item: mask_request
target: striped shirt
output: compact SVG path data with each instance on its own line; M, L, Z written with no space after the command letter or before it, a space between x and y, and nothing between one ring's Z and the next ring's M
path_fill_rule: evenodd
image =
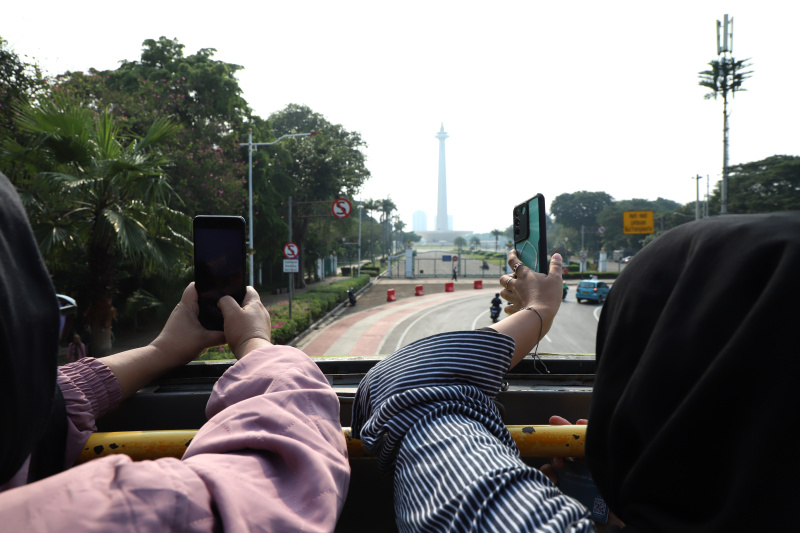
M537 469L528 466L523 462L494 402L514 352L514 339L493 330L478 330L435 335L408 345L373 367L359 385L353 408L352 436L361 439L366 450L377 456L382 471L394 474L395 510L398 529L402 531L595 531L590 513L578 502L562 493Z

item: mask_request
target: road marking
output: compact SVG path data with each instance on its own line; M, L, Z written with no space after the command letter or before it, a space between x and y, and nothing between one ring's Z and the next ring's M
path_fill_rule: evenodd
M602 308L602 304L596 308L595 309L593 313L593 315L598 323L599 321L599 314Z

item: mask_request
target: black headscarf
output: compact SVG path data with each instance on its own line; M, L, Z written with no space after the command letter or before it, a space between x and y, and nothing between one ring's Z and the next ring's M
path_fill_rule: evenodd
M608 503L632 531L772 531L797 529L796 509L799 492L800 459L794 438L800 407L800 326L797 307L800 301L800 212L763 215L723 216L683 225L664 234L637 254L612 287L601 316L597 338L597 370L588 428L586 453L594 479Z
M41 437L51 411L55 388L59 326L58 304L53 287L38 250L23 207L13 186L4 175L0 172L0 484L5 483L18 471Z

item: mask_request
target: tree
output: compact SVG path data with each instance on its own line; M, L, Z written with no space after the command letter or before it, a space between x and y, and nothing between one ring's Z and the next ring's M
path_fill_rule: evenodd
M393 230L394 230L396 236L393 242L403 243L403 230L406 225L398 216L394 220Z
M370 174L365 165L365 158L361 150L366 144L358 133L346 130L343 126L331 123L322 115L313 111L306 106L291 104L284 109L270 116L269 122L276 136L289 133L319 132L312 138L291 138L276 146L269 173L270 180L276 191L275 201L281 202L288 196L292 196L295 202L331 202L338 196L354 197ZM304 286L303 273L305 266L304 244L312 221L299 213L297 217L293 217L293 237L300 247L300 275L296 277L299 286ZM315 227L331 223L329 217L316 220Z
M800 157L787 155L774 155L763 160L730 166L728 200L729 213L761 213L800 209ZM719 200L721 193L720 188L716 188L710 201Z
M574 193L564 193L555 197L551 205L551 210L556 222L579 232L584 231L584 247L588 249L599 249L599 239L596 233L598 222L597 216L609 205L613 204L613 198L605 192L578 191Z
M383 229L383 244L384 254L388 256L391 252L390 236L389 235L391 231L391 214L395 211L397 206L389 197L385 199L378 200L379 208L382 214L381 221Z
M66 93L91 109L106 109L120 122L124 121L131 133L143 135L152 123L161 117L169 116L183 126L166 143L164 149L171 154L172 163L168 171L172 185L184 200L184 210L188 215L207 214L242 215L246 206L246 154L237 142L249 112L234 74L243 67L213 60L214 49L205 48L192 55L183 56L183 46L176 41L162 37L158 40L145 39L140 61L123 61L119 69L107 71L68 72L56 77L54 91Z
M17 126L15 121L16 109L25 107L36 101L47 92L47 81L36 63L30 63L20 58L13 50L9 49L7 41L0 37L0 135L15 138L17 133Z
M699 72L699 85L712 90L705 95L705 99L716 98L720 94L723 99L723 181L721 191L721 214L727 214L728 163L729 159L729 148L728 135L729 129L728 120L729 116L728 109L728 92L734 98L736 91L745 91L742 87L744 80L750 77L753 71L744 71L751 66L745 60L737 60L724 54L719 60L712 60L709 64L712 69ZM727 30L727 18L726 20L726 32Z
M495 237L495 251L497 254L498 248L498 243L499 237L505 235L505 231L497 229L493 229L490 233L491 233L491 235Z
M92 355L105 355L110 347L111 329L116 311L113 304L120 262L124 260L132 261L142 269L167 269L174 265L187 266L189 249L189 218L172 208L177 200L163 171L168 161L158 149L177 129L176 125L166 120L155 121L143 136L132 136L119 129L108 111L96 112L64 97L58 97L21 111L16 125L33 139L27 147L6 143L4 157L36 152L39 172L37 179L21 179L16 184L21 188L41 251L51 272L64 268L58 259L65 257L79 260L70 263L71 275L81 273L86 280L88 308L85 314L92 329Z
M463 237L459 236L454 239L454 244L457 248L460 255L461 252L463 247L467 245L467 241Z
M665 230L690 220L679 215L671 216L672 213L682 207L679 203L661 198L654 201L643 199L620 200L606 207L597 217L597 222L605 228L605 232L601 238L602 246L609 252L614 250L625 249L637 251L643 246L642 241L647 235L635 234L623 234L623 220L625 211L653 211L654 216L655 230L659 232L663 224Z
M480 244L481 244L480 240L477 236L473 235L472 237L471 235L469 242L470 248L474 250L475 249L480 248Z
M371 254L371 260L374 265L375 261L374 252L373 241L373 231L374 227L373 220L371 216L371 212L374 211L379 210L379 203L372 199L368 199L363 202L363 208L367 213L367 217L369 221L370 231L369 247Z

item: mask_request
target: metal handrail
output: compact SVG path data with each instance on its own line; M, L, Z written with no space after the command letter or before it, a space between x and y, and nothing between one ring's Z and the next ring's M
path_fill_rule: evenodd
M165 430L156 431L97 432L91 435L75 463L80 464L99 457L114 454L125 454L136 460L150 460L165 457L181 458L198 430ZM565 425L561 426L543 425L508 425L507 429L519 449L521 457L584 457L586 425ZM348 455L350 459L370 458L360 440L352 437L351 428L344 427L343 433L347 443Z

